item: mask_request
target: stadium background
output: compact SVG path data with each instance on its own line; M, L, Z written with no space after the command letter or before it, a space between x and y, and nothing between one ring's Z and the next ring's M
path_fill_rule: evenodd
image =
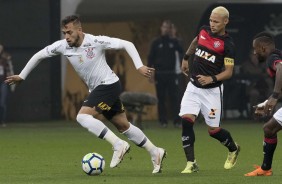
M125 0L118 1L64 0L59 1L55 0L27 0L23 1L11 0L0 0L0 19L2 23L0 31L0 41L13 56L14 67L15 73L19 73L31 56L45 46L61 38L60 23L61 18L73 13L81 15L84 31L97 35L102 34L129 40L135 44L145 65L150 42L158 33L161 20L165 18L171 19L177 26L186 48L194 36L199 25L207 24L210 10L217 5L224 5L229 9L231 16L231 22L227 29L233 37L237 48L236 62L238 67L246 59L251 48L252 36L259 31L270 30L277 38L278 49L282 47L281 42L282 22L280 10L282 6L278 1L243 1L237 0L225 2L219 1L203 0L199 1L193 0L162 1L156 0L152 1L146 0L133 2ZM73 119L87 91L83 84L63 57L56 57L42 61L37 68L30 75L26 81L17 87L15 93L10 94L8 109L8 121L36 121L62 119ZM135 70L131 61L123 51L109 53L109 63L121 78L125 91L139 91L155 94L154 87L139 75ZM230 87L225 88L226 108L235 109L242 108L244 94L241 89L242 82L239 75L235 76L227 82ZM148 113L143 118L152 120L156 119L156 107L152 106L145 109Z

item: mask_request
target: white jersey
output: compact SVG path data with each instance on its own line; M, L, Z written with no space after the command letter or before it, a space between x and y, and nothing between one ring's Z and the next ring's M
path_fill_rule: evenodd
M114 73L108 65L106 61L105 54L105 50L110 49L126 49L126 50L133 60L136 68L143 66L140 57L132 43L127 41L116 38L112 38L105 36L96 36L89 34L85 34L84 39L80 47L70 47L65 39L57 41L41 50L36 54L30 60L19 76L24 79L25 79L32 69L38 64L40 60L60 54L66 56L80 77L87 85L90 91L91 91L96 87L101 84L111 84L116 82L119 80L118 76Z

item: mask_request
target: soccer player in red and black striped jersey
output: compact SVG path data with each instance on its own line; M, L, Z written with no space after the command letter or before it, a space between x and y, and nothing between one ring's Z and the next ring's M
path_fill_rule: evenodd
M267 32L262 32L257 34L254 38L253 43L254 53L260 62L266 62L267 71L270 76L275 79L275 83L274 87L273 92L269 98L264 102L258 105L256 109L255 114L259 116L267 116L271 115L276 105L282 90L282 55L281 51L275 48L275 43L273 35ZM256 166L255 170L244 175L247 176L272 176L272 163L273 157L277 144L277 134L282 128L282 108L280 108L267 123L265 123L263 128L264 134L264 140L263 147L264 157L263 162L261 166Z
M182 62L182 70L184 74L188 75L187 72L189 72L188 61L191 55L194 55L194 59L191 64L190 81L188 84L181 103L181 109L179 114L182 119L182 138L183 148L186 156L187 162L186 168L181 173L188 173L197 172L198 168L194 153L194 148L195 136L193 128L194 122L200 111L201 112L208 127L208 131L211 137L215 138L228 148L229 151L227 159L224 165L225 170L233 168L236 163L240 149L239 145L234 142L230 132L220 127L222 108L223 86L222 81L228 79L232 76L234 64L234 45L232 39L225 30L225 28L229 21L229 11L224 7L220 6L213 9L210 16L210 26L202 26L197 37L192 42L187 50Z

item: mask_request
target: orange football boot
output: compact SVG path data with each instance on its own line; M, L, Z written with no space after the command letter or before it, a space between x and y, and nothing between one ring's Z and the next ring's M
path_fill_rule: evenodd
M260 166L254 165L255 169L256 168L255 170L244 175L245 176L272 176L273 172L272 174L272 169L266 170L262 170Z

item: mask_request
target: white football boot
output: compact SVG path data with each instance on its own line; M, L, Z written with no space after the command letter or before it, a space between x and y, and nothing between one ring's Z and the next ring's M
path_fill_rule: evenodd
M130 146L127 142L122 140L118 143L117 144L113 149L114 151L113 155L110 165L111 169L112 168L116 167L122 160L125 154L129 152L130 148Z
M156 155L152 156L152 161L154 168L152 172L153 174L157 173L161 173L163 159L165 158L167 153L166 152L163 148L157 148L156 152L155 150L155 154Z

